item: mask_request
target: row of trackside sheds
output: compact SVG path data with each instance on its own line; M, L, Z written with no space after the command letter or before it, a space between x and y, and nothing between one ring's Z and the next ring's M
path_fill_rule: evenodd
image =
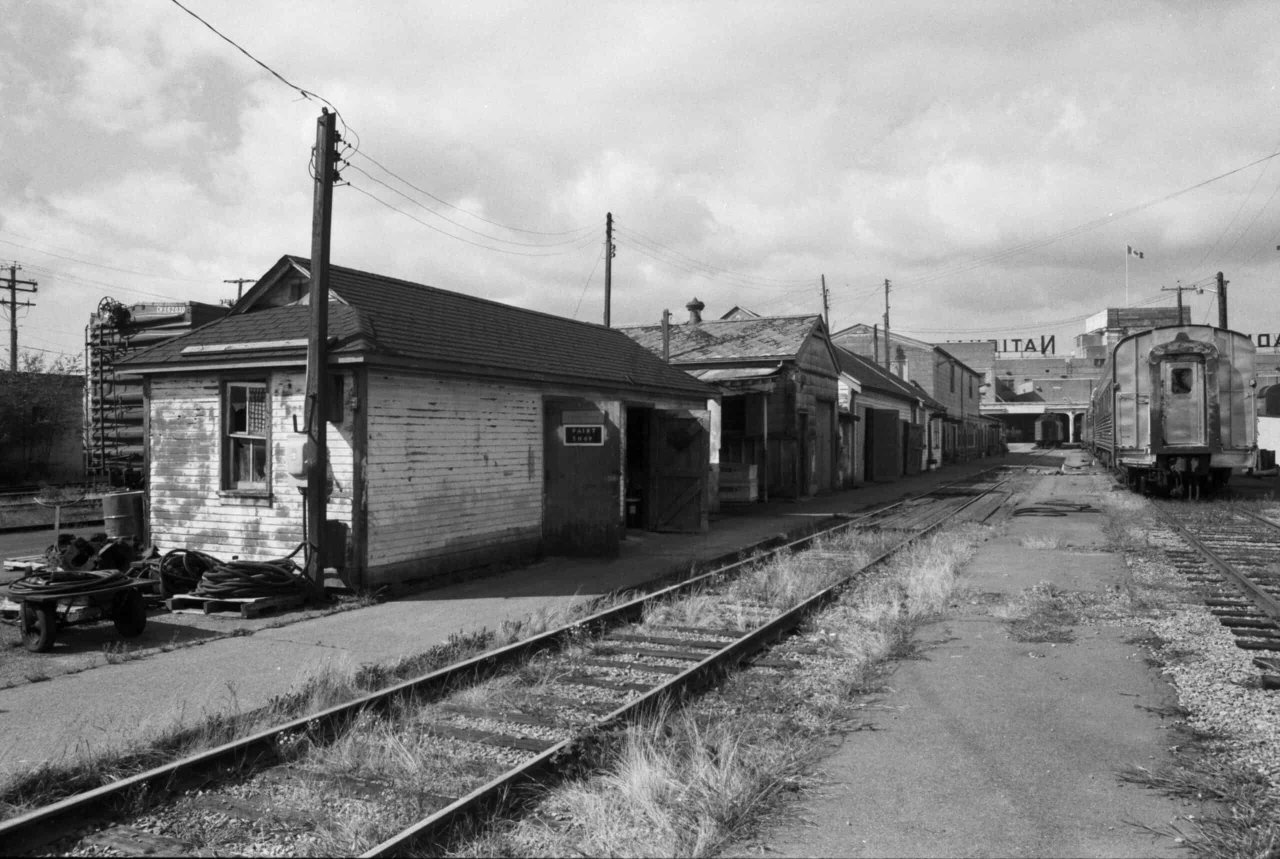
M455 571L552 554L615 554L626 529L703 532L725 489L727 501L804 496L928 467L927 452L909 443L916 434L927 437L931 411L941 407L922 391L834 344L820 317L747 318L667 327L669 362L645 329L612 329L334 265L330 268L327 556L321 560L353 588L393 587ZM223 318L126 358L120 369L141 376L145 400L148 539L162 550L182 547L226 557L269 559L287 556L302 543L306 348L310 320L308 259L286 255ZM719 348L708 345L722 327Z

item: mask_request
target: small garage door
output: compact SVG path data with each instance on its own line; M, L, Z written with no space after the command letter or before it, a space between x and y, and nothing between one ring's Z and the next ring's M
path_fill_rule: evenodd
M867 409L867 434L866 441L867 475L868 480L885 482L894 480L901 475L902 446L899 437L900 421L898 411L890 409Z

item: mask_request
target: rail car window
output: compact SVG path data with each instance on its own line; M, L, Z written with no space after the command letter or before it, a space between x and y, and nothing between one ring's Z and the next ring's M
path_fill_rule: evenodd
M1190 394L1193 389L1194 374L1192 368L1188 367L1174 367L1170 375L1170 392L1175 395L1183 395Z
M268 484L267 452L268 448L269 404L265 383L232 382L226 384L224 391L224 417L226 430L224 439L223 488L233 490L266 491Z

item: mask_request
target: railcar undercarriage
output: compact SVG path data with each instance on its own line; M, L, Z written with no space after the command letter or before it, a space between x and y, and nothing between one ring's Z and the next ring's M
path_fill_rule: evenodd
M1213 495L1226 486L1231 475L1231 468L1212 467L1210 454L1158 456L1154 464L1141 466L1120 464L1119 470L1123 475L1127 487L1142 494L1159 494L1174 498L1186 498L1194 500Z

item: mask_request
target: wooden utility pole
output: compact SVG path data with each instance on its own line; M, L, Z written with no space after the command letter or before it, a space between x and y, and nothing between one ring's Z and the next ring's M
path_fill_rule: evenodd
M304 458L307 482L305 487L306 575L315 586L318 594L323 594L326 508L328 488L327 424L329 413L330 385L327 365L328 303L333 186L337 179L337 152L336 115L324 108L318 120L315 153L315 176L309 297L311 311L307 355L305 415L307 437Z
M1161 287L1161 291L1176 291L1177 295L1178 325L1183 324L1183 305L1182 292L1190 288L1183 286L1180 282L1174 287Z
M891 286L891 282L887 277L884 281L885 302L884 325L885 361L885 370L892 373L891 362L890 332L889 311L890 307L889 302L889 294Z
M1219 317L1219 327L1224 329L1228 328L1227 302L1227 286L1229 282L1224 279L1224 275L1221 271L1216 274L1217 282L1218 305Z
M824 323L829 330L830 326L829 319L829 299L827 287L825 281L825 274L820 275L821 281L821 287Z
M670 363L670 313L669 309L664 309L662 319L663 357L664 362Z
M611 278L612 260L616 254L616 248L613 242L613 221L611 212L606 214L605 269L605 287L603 323L605 327L611 327Z
M237 284L237 301L241 300L243 284L256 282L256 278L237 278L235 279L225 279L223 282L227 284Z
M17 293L20 291L33 293L37 291L37 283L33 281L17 280L17 272L22 268L15 263L10 264L8 285L9 293L10 339L10 351L9 370L17 371L18 340L17 327L17 310L19 306L32 306L30 302L24 302L20 304L17 300ZM29 286L30 289L20 289L21 286Z

